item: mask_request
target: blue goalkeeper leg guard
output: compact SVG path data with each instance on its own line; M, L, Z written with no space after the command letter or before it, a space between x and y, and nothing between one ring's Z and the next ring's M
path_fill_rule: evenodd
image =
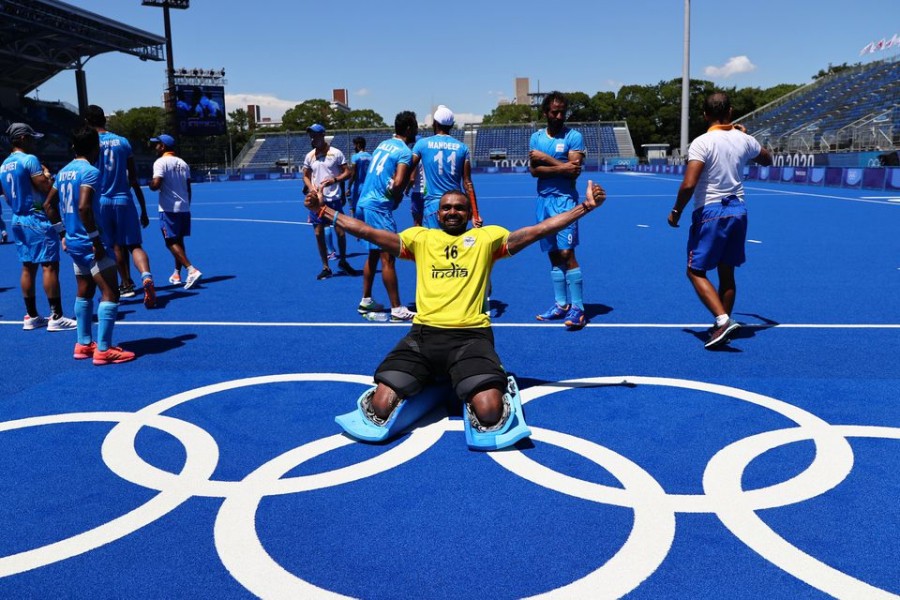
M464 406L464 413L463 417L467 446L473 450L486 451L506 448L531 435L531 431L525 422L523 409L517 385L513 376L508 375L507 393L503 394L504 412L499 423L489 427L485 427L480 424L474 412L467 402Z
M373 387L367 390L358 398L356 411L335 417L336 423L349 435L355 439L366 442L383 442L396 437L407 430L438 405L444 403L453 393L448 385L432 385L424 388L418 393L400 401L386 420L382 421L376 417L371 407L371 400L376 388Z

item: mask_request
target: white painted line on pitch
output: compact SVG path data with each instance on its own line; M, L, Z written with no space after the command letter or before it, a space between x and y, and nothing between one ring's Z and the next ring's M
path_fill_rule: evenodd
M397 327L410 326L409 322L266 322L170 321L116 321L116 327L125 326L186 326L209 327L385 327ZM759 324L743 323L742 327L752 329L768 329L772 328L793 329L900 329L900 324L784 324ZM645 328L649 329L664 328L708 328L710 324L706 323L590 323L584 330L596 329ZM560 323L504 323L492 322L492 328L538 328L561 329ZM21 327L23 321L0 321L0 325L16 325Z
M249 204L255 205L272 204L303 204L303 200L298 191L298 195L297 199L287 200L249 200L245 199L240 201L195 201L198 206L215 206L238 205L243 206Z
M760 190L778 193L778 194L802 196L822 198L835 199L854 202L878 204L886 205L889 203L882 201L833 195L804 192L799 192L783 190L772 188L760 188L753 186L744 186L749 189Z
M197 221L215 221L234 222L279 224L309 226L309 223L292 221L270 220L258 219L236 218L204 218L192 217L192 220Z
M772 192L785 195L793 195L813 197L835 199L856 202L879 204L885 205L890 204L900 204L900 199L883 199L879 200L872 197L861 197L857 198L842 196L782 190L774 188L764 187L760 187L752 184L748 185L745 181L744 187L751 190L758 191ZM683 180L669 177L665 177L657 176L651 173L632 174L628 173L614 173L621 175L644 175L651 176L661 181L671 181L680 182Z
M650 228L650 226L645 224L638 224L637 227L640 228Z
M762 241L758 240L748 239L747 242L750 243L758 244L762 244Z
M667 198L671 198L674 194L615 194L615 198L660 198L658 197Z

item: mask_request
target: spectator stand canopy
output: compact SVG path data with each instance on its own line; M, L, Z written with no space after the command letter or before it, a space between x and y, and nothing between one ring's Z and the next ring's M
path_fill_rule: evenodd
M17 101L63 70L77 69L76 78L79 88L79 104L87 100L82 67L89 58L108 52L121 52L135 56L142 60L164 61L165 38L107 19L100 15L54 0L0 0L0 99L5 104Z

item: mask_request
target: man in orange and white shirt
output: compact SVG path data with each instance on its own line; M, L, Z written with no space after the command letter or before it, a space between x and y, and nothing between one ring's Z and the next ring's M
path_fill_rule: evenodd
M162 134L157 137L151 138L150 142L155 144L155 148L159 158L154 162L152 179L149 186L152 191L159 191L159 214L161 230L167 247L174 257L175 269L168 281L174 285L182 284L181 267L187 268L187 276L184 282L184 289L189 289L194 286L202 274L187 257L184 238L189 236L191 231L191 192L190 169L186 162L175 154L175 139L167 134Z
M742 180L743 168L750 159L762 165L769 165L773 162L770 153L740 125L732 124L732 109L726 93L714 93L705 100L704 116L710 126L708 131L694 140L690 145L684 178L679 190L674 208L669 213L668 224L677 228L683 210L693 195L694 206L687 250L688 260L687 275L701 301L716 319L704 346L711 348L726 342L740 326L730 315L734 306L736 291L734 269L745 262L745 245L747 226L747 217ZM707 278L706 271L717 268L719 282L718 291Z

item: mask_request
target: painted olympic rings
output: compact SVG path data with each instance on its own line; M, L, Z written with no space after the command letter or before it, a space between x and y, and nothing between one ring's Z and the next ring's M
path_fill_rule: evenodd
M630 508L635 512L632 532L616 554L586 576L536 597L600 597L620 597L635 589L658 568L668 554L676 534L676 513L714 513L731 533L766 560L809 585L837 597L894 598L898 597L842 572L801 551L771 529L755 511L800 503L826 493L842 482L853 468L854 455L847 437L867 437L900 440L900 428L868 426L832 425L800 408L773 398L726 386L679 379L629 376L569 380L520 390L523 405L574 387L623 383L691 389L764 407L793 421L797 426L748 436L721 449L709 461L703 474L703 494L668 494L646 470L610 448L565 433L532 426L532 441L569 450L611 473L623 486L613 487L581 480L545 467L521 451L489 453L489 457L511 473L544 488L592 502ZM212 479L219 460L219 446L205 429L163 413L179 405L224 391L276 383L320 381L371 385L371 376L330 373L299 373L239 379L202 387L166 398L134 412L86 412L35 417L0 423L0 432L65 423L114 422L101 447L102 460L112 472L127 482L159 492L146 503L100 526L56 542L0 558L0 578L62 561L122 538L159 519L193 497L223 498L212 532L219 557L232 576L251 593L264 597L344 598L337 593L314 586L284 569L267 553L256 532L256 517L260 502L267 497L338 486L382 473L417 457L433 446L445 432L462 432L462 422L445 417L425 424L372 458L327 472L289 477L285 475L310 460L354 443L347 437L337 434L308 442L271 459L237 482ZM806 440L814 442L816 454L808 468L784 481L761 488L745 490L742 486L743 473L754 460L772 449ZM186 459L179 473L171 473L147 463L135 450L136 436L146 426L172 435L184 448Z

